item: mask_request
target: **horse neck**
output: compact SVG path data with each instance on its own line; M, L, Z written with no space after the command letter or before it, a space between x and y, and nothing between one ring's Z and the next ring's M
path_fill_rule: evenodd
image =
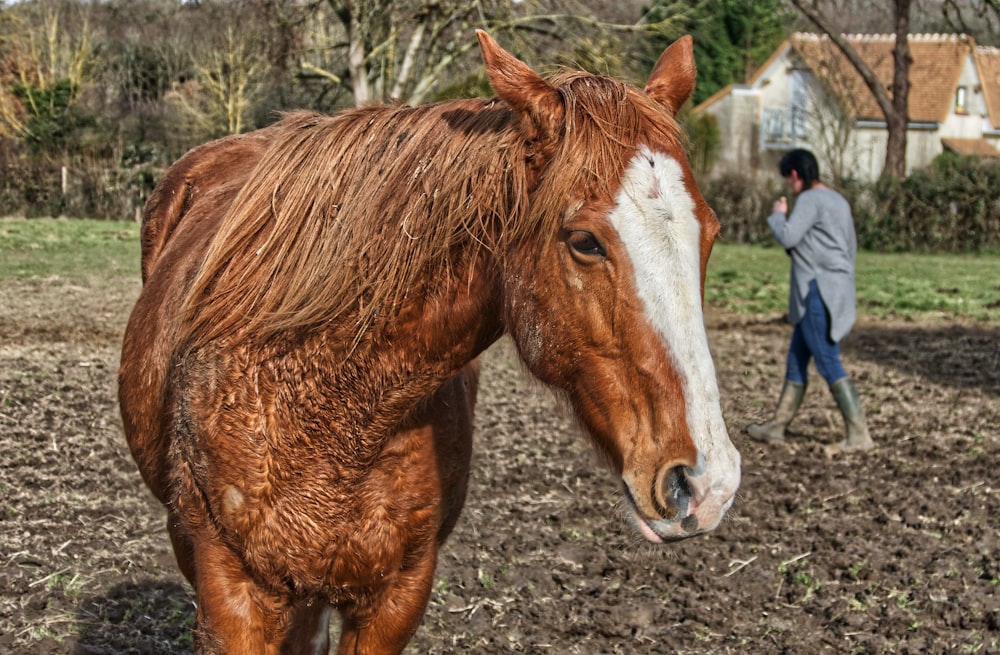
M368 334L347 351L328 347L330 343L344 342L342 328L332 328L330 333L315 333L303 343L295 356L309 359L312 366L330 371L328 394L333 404L344 403L334 410L355 435L364 434L375 440L371 445L375 447L413 407L480 354L503 334L500 283L495 267L486 256L476 256L476 262L453 266L445 278L414 292L395 320L380 334ZM358 397L358 390L368 390L362 399Z
M435 281L433 290L428 286L403 308L398 319L390 329L388 341L393 355L401 361L432 367L446 377L476 357L503 334L501 314L501 286L495 263L480 251L469 261L453 266L443 280Z

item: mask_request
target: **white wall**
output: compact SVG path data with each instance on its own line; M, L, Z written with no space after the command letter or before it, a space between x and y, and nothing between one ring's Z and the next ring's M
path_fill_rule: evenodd
M794 65L787 57L778 57L753 86L735 85L730 93L704 110L717 119L721 134L721 149L713 174L733 171L758 172L765 165L767 173L780 150L764 151L765 135L762 120L768 109L789 111L792 90L790 80ZM851 128L847 143L841 151L831 153L833 137L819 135L819 122L837 123L828 116L822 122L816 112L829 112L832 103L823 100L822 87L813 79L810 86L811 107L810 142L782 143L781 148L807 147L814 151L820 161L824 176L830 178L833 159L837 160L844 176L870 181L878 179L884 167L888 136L884 125L856 125ZM967 114L955 115L953 103L945 122L936 129L909 129L907 135L906 173L928 166L943 150L941 138L984 138L1000 148L1000 134L984 134L984 127L989 125L976 69L970 55L963 69L959 83L968 89Z

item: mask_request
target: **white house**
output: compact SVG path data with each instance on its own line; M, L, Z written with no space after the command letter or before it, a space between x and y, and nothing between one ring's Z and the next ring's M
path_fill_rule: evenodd
M885 118L859 74L827 36L796 32L758 69L748 83L729 85L693 109L716 117L723 141L715 172L730 170L774 172L776 160L791 148L806 147L817 154L824 175L872 180L881 174L885 160L887 134ZM911 61L906 172L926 166L946 149L965 154L1000 157L1000 49L977 46L970 36L949 34L909 35ZM894 35L844 35L883 83L891 97Z

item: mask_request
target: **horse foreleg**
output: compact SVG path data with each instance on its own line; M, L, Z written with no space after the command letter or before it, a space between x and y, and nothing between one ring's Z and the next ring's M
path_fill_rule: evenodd
M194 631L194 651L198 655L269 655L278 653L277 647L268 647L268 636L274 634L287 615L273 599L259 588L245 571L239 558L227 547L217 539L193 539L195 583L197 610Z
M340 608L343 619L338 655L396 655L402 652L421 622L432 588L437 556L436 547L430 547L425 555L411 567L398 571L392 583L387 586L376 603L362 607L354 605Z

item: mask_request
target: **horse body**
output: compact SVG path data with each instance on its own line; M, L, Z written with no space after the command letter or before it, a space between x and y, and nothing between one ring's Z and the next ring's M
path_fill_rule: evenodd
M121 403L131 449L149 486L171 510L170 531L180 568L199 592L199 605L209 605L213 589L239 585L248 575L268 590L294 588L295 603L253 598L226 588L215 592L222 610L200 612L199 647L207 652L254 652L253 642L286 641L259 634L220 636L253 625L288 625L291 638L325 652L325 641L312 638L327 631L326 606L347 605L367 616L387 589L415 600L403 615L405 629L393 631L391 617L376 619L391 634L411 634L427 600L436 559L436 548L453 528L464 502L471 452L472 414L478 378L476 356L502 333L495 276L468 273L471 283L435 290L421 306L412 306L382 338L396 347L388 351L370 343L352 344L351 335L317 331L304 338L273 339L265 348L226 340L177 356L175 317L180 313L186 291L230 204L267 146L267 139L236 138L196 150L197 168L183 160L160 188L188 196L168 206L184 207L183 222L161 209L148 215L143 236L154 231L160 241L144 238L144 266L150 274L127 329L121 369ZM465 343L449 340L446 352L435 352L419 341L422 334L453 334L466 325ZM189 170L216 170L213 164L226 166L225 184L202 190L205 174L192 176ZM246 608L234 615L223 610L242 594ZM281 460L279 453L294 453L294 459ZM203 393L207 389L224 389L226 394Z
M483 53L498 100L459 101L417 108L368 108L331 118L299 112L270 128L199 147L173 166L147 205L143 231L143 290L127 326L120 373L120 398L127 439L145 481L168 509L168 525L179 566L197 592L196 651L208 653L326 653L331 607L342 614L340 653L398 653L416 630L429 598L438 548L456 523L466 495L479 354L507 331L533 374L565 392L587 431L619 475L635 526L649 541L660 542L713 530L729 507L739 481L739 457L727 438L701 315L701 285L717 224L695 187L670 116L690 94L694 73L689 41L679 42L662 57L643 93L610 80L576 74L548 83L481 33Z

